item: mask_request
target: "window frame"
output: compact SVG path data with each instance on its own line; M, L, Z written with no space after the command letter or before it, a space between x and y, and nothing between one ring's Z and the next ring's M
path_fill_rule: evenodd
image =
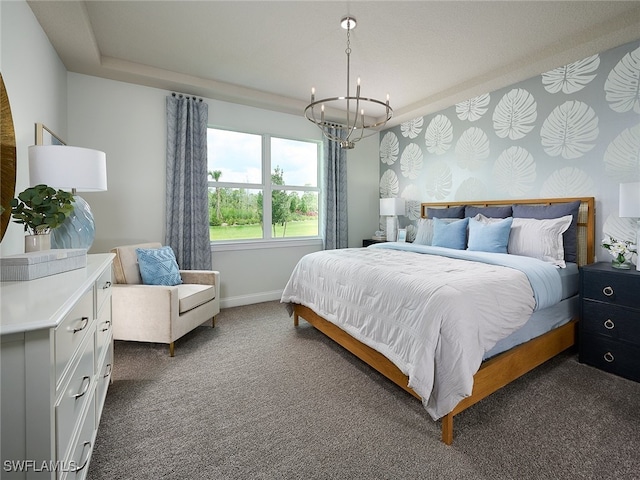
M256 239L220 240L210 240L210 245L218 251L226 251L260 248L301 246L310 245L315 246L323 244L321 228L324 214L323 209L324 193L321 174L324 144L321 140L247 131L213 125L208 125L207 130L211 129L258 136L261 137L261 154L262 184L216 181L207 176L208 188L236 188L248 190L261 190L263 194L263 238ZM304 192L316 192L318 196L318 235L299 237L272 237L272 198L271 194L273 190L278 190ZM271 163L271 142L272 138L312 143L317 145L317 186L291 185L272 185L271 176L273 167ZM264 227L269 224L269 228Z

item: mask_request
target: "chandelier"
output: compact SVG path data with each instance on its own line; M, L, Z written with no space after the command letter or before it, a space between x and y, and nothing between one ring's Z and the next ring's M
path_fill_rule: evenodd
M386 102L360 96L360 77L357 80L355 97L350 94L350 33L356 26L356 19L350 15L341 19L341 27L347 30L347 46L345 51L347 58L347 85L346 96L331 97L318 100L315 99L315 87L311 91L311 102L304 110L305 117L321 129L325 137L340 144L343 149L353 149L356 142L377 132L376 128L382 127L391 119L393 111L389 104L389 95L387 94ZM325 106L328 108L332 107L346 111L346 119L334 122L325 119ZM367 120L365 116L365 105L369 116L372 120Z

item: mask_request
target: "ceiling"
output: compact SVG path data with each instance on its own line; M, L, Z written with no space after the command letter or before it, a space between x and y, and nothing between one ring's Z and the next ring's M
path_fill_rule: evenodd
M97 1L27 1L66 68L70 71L300 115L309 101L311 86L316 88L318 98L346 95L346 32L338 23L348 13L356 18L359 24L351 34L351 68L352 94L357 75L362 79L362 96L384 100L389 93L394 114L389 126L448 107L457 102L501 88L593 54L640 38L640 1L222 1Z

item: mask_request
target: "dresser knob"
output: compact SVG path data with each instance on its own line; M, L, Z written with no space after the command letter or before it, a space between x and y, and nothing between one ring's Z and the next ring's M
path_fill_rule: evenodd
M611 319L607 319L604 323L605 328L606 328L610 330L614 329L615 325L613 321Z
M610 297L614 294L614 291L612 287L610 286L605 286L602 291L605 296Z
M605 353L603 357L606 362L611 363L614 361L614 357L612 353L608 352L606 353Z

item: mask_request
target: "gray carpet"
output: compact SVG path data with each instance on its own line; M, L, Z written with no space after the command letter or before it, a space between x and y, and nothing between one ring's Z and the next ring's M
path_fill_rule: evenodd
M418 401L374 371L303 321L297 330L278 301L222 310L214 328L200 327L176 343L176 356L170 359L166 345L115 341L114 381L109 389L88 476L90 480L110 479L566 479L640 479L640 385L578 363L575 353L564 353L454 418L454 444L448 447L440 442L440 423L432 421Z

